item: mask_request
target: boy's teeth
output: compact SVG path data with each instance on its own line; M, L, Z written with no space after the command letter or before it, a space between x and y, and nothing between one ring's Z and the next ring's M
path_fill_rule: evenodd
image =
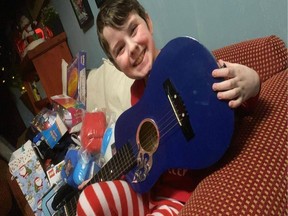
M136 64L136 66L142 62L144 56L144 52L141 53L141 54L134 63L135 66Z

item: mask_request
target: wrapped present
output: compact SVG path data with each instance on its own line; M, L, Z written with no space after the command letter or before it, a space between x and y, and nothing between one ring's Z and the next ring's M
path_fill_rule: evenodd
M49 189L49 185L44 171L32 146L32 142L29 140L21 147L14 152L11 157L9 163L9 169L11 173L15 178L26 199L35 215L40 216L38 215L43 215L42 208L42 198Z

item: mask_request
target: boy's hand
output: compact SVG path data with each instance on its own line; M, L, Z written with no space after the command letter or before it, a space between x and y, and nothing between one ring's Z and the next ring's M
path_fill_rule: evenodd
M217 95L218 99L223 100L229 100L229 107L234 108L240 106L243 102L252 97L257 95L260 89L260 80L259 76L256 71L246 66L239 64L224 62L223 60L219 60L219 64L221 68L212 71L212 76L215 78L224 78L225 80L219 83L215 83L212 85L212 89L218 92Z
M84 188L86 185L92 178L90 178L84 181L78 186L78 190L80 190L84 189Z

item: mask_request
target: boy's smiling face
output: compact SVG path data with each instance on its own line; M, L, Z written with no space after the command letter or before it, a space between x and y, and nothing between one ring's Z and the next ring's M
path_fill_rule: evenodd
M159 53L159 50L156 49L153 37L153 29L152 22L148 15L146 21L137 14L132 12L128 17L126 22L121 28L121 30L116 29L109 26L104 27L103 32L103 36L107 41L109 45L110 52L119 70L123 71L127 76L133 79L141 79L146 77L149 73L152 67L153 62Z

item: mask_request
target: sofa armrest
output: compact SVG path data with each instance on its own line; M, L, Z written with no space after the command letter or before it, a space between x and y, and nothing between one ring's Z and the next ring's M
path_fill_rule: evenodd
M275 74L280 72L286 69L288 64L287 49L284 42L278 37L274 35L250 40L249 40L234 44L212 51L216 59L222 59L226 61L238 63L245 65L252 68L257 71L260 76L262 82L263 82L271 77Z

